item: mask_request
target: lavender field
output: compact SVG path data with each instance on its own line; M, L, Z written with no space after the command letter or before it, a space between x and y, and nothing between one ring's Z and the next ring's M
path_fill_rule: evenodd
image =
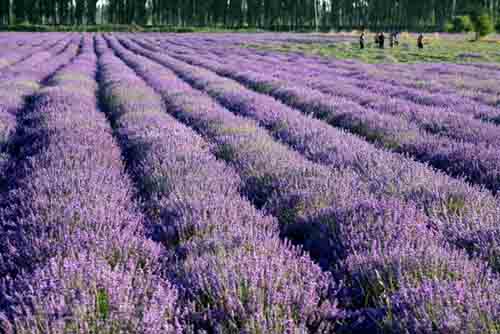
M500 73L500 63L454 63L376 64L246 47L250 44L271 45L287 43L346 43L352 37L290 34L153 34L0 33L0 334L234 333L257 334L457 333L500 334Z

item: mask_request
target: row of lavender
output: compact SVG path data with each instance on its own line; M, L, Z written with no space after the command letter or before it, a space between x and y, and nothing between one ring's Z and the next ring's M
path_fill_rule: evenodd
M55 34L47 37L39 36L40 40L36 39L35 36L31 36L31 41L27 41L24 47L10 45L17 40L15 35L10 39L6 41L1 41L2 50L0 50L0 69L3 71L16 64L37 54L37 52L50 51L56 42L72 37L65 34Z
M43 44L44 42L53 38L58 35L62 36L66 34L46 33L35 33L37 34L21 32L17 33L9 32L0 32L0 42L5 48L0 49L0 54L12 51L12 48L17 47L19 51L26 47L31 47Z
M363 78L353 78L352 73L347 74L335 67L334 70L327 68L320 63L306 61L302 58L291 59L278 55L269 56L261 55L245 49L237 49L229 51L213 47L213 45L196 45L196 52L212 59L222 59L226 62L234 63L238 61L241 67L241 58L234 55L245 57L245 69L252 70L262 70L283 80L304 84L310 88L319 90L324 93L344 98L382 113L402 115L426 130L470 142L485 142L489 144L498 143L498 137L487 138L498 132L498 127L474 119L474 115L488 119L494 119L498 117L500 112L476 103L471 105L466 99L451 99L447 96L434 93L433 95L426 94L422 95L418 90L401 86L378 82L380 75L368 76L361 69L353 73L359 76L363 74ZM185 48L186 52L193 52L192 48Z
M485 191L469 186L465 183L448 177L410 159L378 149L357 137L338 130L320 121L309 118L269 97L251 91L231 80L218 76L212 72L186 64L162 54L156 54L125 41L128 47L161 63L175 70L178 74L196 87L205 91L232 111L254 119L270 131L275 138L286 143L310 160L337 169L348 169L357 174L370 192L380 198L395 198L412 203L426 213L437 229L445 235L447 240L461 248L467 249L471 254L477 254L489 261L493 268L498 269L499 242L498 235L498 200ZM323 194L317 193L316 198L321 199Z
M335 68L341 67L347 70L343 73L366 77L367 73L377 74L377 78L387 83L394 83L398 85L403 85L407 88L417 88L436 93L448 94L453 98L457 98L457 94L467 96L479 102L491 105L498 105L500 90L495 82L500 76L500 67L495 64L432 64L402 65L396 64L372 65L349 60L335 62ZM265 40L251 39L233 35L226 38L216 40L217 44L232 52L240 50L242 45L265 45L269 43ZM193 35L188 38L184 36L181 38L169 37L167 41L199 46L214 46L214 39L201 35ZM331 65L331 62L320 57L296 55L292 53L291 56L279 55L285 59L295 58L309 63ZM151 37L160 40L166 39L162 36L151 35ZM269 54L264 51L252 51L256 53ZM395 78L394 73L399 74Z
M152 236L170 250L175 261L168 261L169 267L181 292L182 305L190 305L186 317L190 330L223 333L328 333L339 315L334 298L335 286L330 280L310 259L279 239L276 222L272 217L264 216L239 195L240 180L235 171L216 159L211 152L209 143L165 112L165 101L168 109L175 107L165 93L175 91L175 84L158 71L146 78L162 96L157 93L136 75L135 71L142 73L149 72L150 65L131 53L127 53L114 41L109 41L113 48L134 70L118 59L101 40L98 47L104 87L103 96L110 118L114 123L132 173L143 197L146 201L145 209L151 225Z
M373 142L397 152L408 153L420 160L428 163L454 176L466 176L469 182L485 186L496 193L500 188L500 152L497 145L491 145L497 136L496 126L483 126L480 121L469 126L466 117L460 122L456 122L457 118L453 115L448 116L448 123L439 116L436 123L431 121L430 132L425 126L423 129L406 118L400 116L397 108L388 114L374 111L335 95L335 88L328 94L308 87L298 78L292 80L285 70L280 70L271 65L260 64L260 69L254 64L252 69L251 62L239 57L228 64L212 59L206 59L193 54L177 54L174 48L167 52L172 56L210 69L221 75L228 76L256 90L270 95L289 105L328 122L334 126L341 127L360 135ZM487 129L484 133L485 141L473 143L463 141L462 134L472 142L475 134ZM464 127L468 128L475 127L474 131L458 131L457 139L449 138L442 135L440 129L444 128L444 133L454 133ZM427 121L427 112L418 110L414 115L420 115L420 119ZM387 105L382 102L377 104L383 108ZM282 77L275 77L278 71ZM242 65L246 65L245 70L241 70Z
M160 40L161 45L166 46L173 43L178 46L183 45L191 49L192 45L203 53L207 50L215 50L221 55L226 55L242 54L246 56L273 59L280 67L289 64L293 70L287 72L300 72L304 69L308 69L305 77L314 75L317 70L324 78L327 73L340 80L337 84L347 85L356 90L358 95L370 95L370 93L383 93L393 96L399 96L418 105L446 108L466 112L471 112L478 117L484 117L498 121L498 117L491 117L491 110L499 104L498 88L492 84L497 76L491 69L474 70L480 72L479 77L469 77L471 70L467 67L458 67L463 71L458 74L452 70L448 71L455 65L433 65L432 69L441 79L446 76L451 78L450 82L436 83L435 78L425 74L430 70L424 65L393 68L389 65L381 65L377 66L349 61L337 61L333 62L317 57L307 57L299 55L289 55L237 47L228 48L203 39L188 41L176 39L168 39L164 41ZM465 86L466 94L460 93L456 85ZM366 81L373 84L367 86ZM399 73L395 78L394 73ZM490 115L485 114L490 110Z
M382 93L389 97L396 98L401 101L410 102L419 106L430 106L435 109L440 110L448 110L465 114L470 114L475 117L495 120L499 113L495 113L493 108L484 103L476 102L464 96L458 94L456 89L448 87L438 87L434 84L431 88L423 89L431 84L432 81L428 81L417 74L412 78L405 80L402 75L394 76L395 71L391 74L378 71L378 69L369 68L365 68L366 65L357 66L355 65L330 64L323 61L312 60L302 57L291 58L281 57L284 63L300 63L313 74L324 74L329 73L342 81L344 87L349 87L363 93L357 95L365 95L368 100L373 93ZM477 96L491 96L493 102L496 94L485 94ZM464 78L464 80L477 81L477 79ZM474 95L474 89L467 90ZM441 66L447 68L447 64ZM494 76L490 74L487 78ZM414 67L416 70L420 67ZM239 49L242 51L246 49ZM418 73L415 69L414 72Z
M114 139L107 120L97 107L96 57L91 36L83 36L79 49L72 48L45 63L39 77L50 75L49 81L30 97L31 102L23 109L17 112L18 125L9 145L11 152L11 164L7 172L10 182L8 191L2 193L0 235L0 333L176 333L181 330L176 321L176 289L160 275L161 248L145 237L144 218L132 200L133 188L125 173L120 149Z
M29 48L23 51L18 54L20 60L3 69L0 76L0 171L2 171L8 161L8 143L17 123L16 118L17 113L23 106L25 102L25 98L37 91L40 87L40 83L44 80L66 60L67 58L75 53L79 43L79 37L63 36L58 35L58 38L50 41L42 47ZM4 178L3 171L1 178Z
M210 82L211 77L198 68L193 68L188 75L187 65L165 56L142 49L127 39L110 40L111 47L142 77L162 95L171 114L179 120L194 128L213 145L213 150L218 156L235 167L243 181L241 192L257 206L278 217L282 234L305 246L314 258L334 275L333 279L344 283L337 296L339 305L344 308L358 311L346 313L345 324L340 330L353 331L356 325L370 331L382 323L385 329L396 331L424 332L435 325L441 330L468 330L470 325L481 331L499 327L495 320L498 307L495 296L498 292L496 277L480 263L469 260L464 253L449 248L442 235L429 227L433 223L411 206L397 201L374 196L358 174L346 167L334 171L308 161L275 140L254 122L234 115L216 103L207 95L191 87L176 76L169 68L195 86ZM450 306L449 301L464 295L474 312L465 311L460 305ZM361 321L372 306L376 311L371 320ZM232 95L238 108L244 108L233 89ZM452 313L457 321L451 325L445 320ZM231 84L219 82L218 88L228 88ZM188 77L200 74L196 82ZM218 96L224 96L226 92L218 91ZM283 122L291 121L293 115Z

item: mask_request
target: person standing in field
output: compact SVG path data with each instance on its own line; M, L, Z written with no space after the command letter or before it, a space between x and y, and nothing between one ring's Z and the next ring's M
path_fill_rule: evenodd
M382 50L384 48L385 40L385 36L383 32L381 32L378 39L379 41L379 46Z
M399 46L399 33L396 31L394 34L394 44L395 46Z
M423 34L419 34L419 35L417 39L417 45L419 49L423 49L424 48L423 39L423 37L424 39Z
M360 47L360 49L364 49L365 45L365 34L366 33L362 32L359 39Z
M392 34L391 32L390 39L390 47L392 48L399 45L398 37L398 33L397 32L393 32Z

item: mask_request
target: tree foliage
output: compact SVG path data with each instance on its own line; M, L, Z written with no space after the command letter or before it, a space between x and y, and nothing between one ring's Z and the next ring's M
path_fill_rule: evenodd
M348 29L364 27L375 29L423 29L428 28L441 29L456 16L468 14L466 8L476 7L485 8L490 16L496 20L500 15L500 0L317 0L100 0L0 0L0 23L4 24L15 23L85 25L102 24L124 24L223 27L233 28L238 27L253 27L257 28L294 30L305 29Z
M464 15L462 16L458 16L453 19L453 32L469 32L473 30L474 28L471 19L469 15Z
M474 31L475 31L477 35L477 39L486 36L494 31L494 25L492 20L490 16L486 13L482 13L482 14L478 16L474 21L473 19Z
M494 31L494 25L493 20L487 8L478 6L470 8L470 16L473 28L476 34L476 40L478 40L482 37L486 36Z

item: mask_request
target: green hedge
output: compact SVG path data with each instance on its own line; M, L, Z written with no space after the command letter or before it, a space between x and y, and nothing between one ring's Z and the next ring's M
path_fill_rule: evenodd
M16 25L8 25L0 26L0 31L28 32L114 32L137 32L145 30L141 27L136 25L90 25L86 26L82 25L78 26L60 25L44 25L22 24L18 24Z
M223 33L234 32L245 32L252 33L268 31L288 31L308 33L315 31L308 26L298 27L290 31L290 27L275 26L270 29L263 29L243 27L226 28L220 27L193 27L159 26L122 25L114 24L72 26L70 25L45 25L23 24L17 24L15 25L0 25L0 31L37 32L160 32L183 33L212 32L219 32ZM465 32L472 31L472 23L468 16L457 17L451 22L447 22L444 27L433 26L407 27L402 27L396 30L405 30L428 33L444 31L449 32ZM335 31L351 31L360 27L346 26L344 27L319 27L320 31L324 32ZM394 26L381 26L379 27L367 27L374 31L394 31ZM500 20L496 25L496 29L500 32Z
M29 32L161 32L184 33L207 32L259 32L264 30L249 28L234 28L228 29L224 28L196 27L157 26L124 25L109 24L99 25L82 25L78 26L62 25L44 25L22 24L15 25L6 25L0 26L0 31Z

